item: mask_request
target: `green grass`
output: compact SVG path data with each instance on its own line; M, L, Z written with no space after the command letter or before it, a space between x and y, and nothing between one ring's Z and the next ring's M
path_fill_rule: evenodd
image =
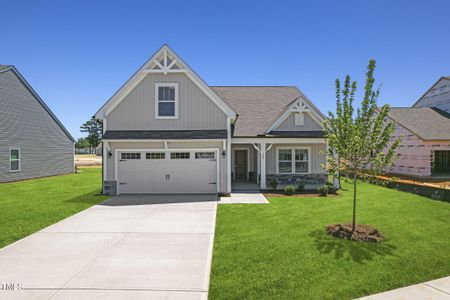
M0 248L74 214L108 198L99 194L101 189L101 168L87 168L78 173L17 182L0 184Z
M324 228L326 224L351 221L352 195L351 190L344 190L342 196L309 198L271 197L269 205L219 205L217 220L212 272L209 296L213 299L350 299L450 275L450 203L436 201L415 195L360 182L358 186L357 222L373 225L385 235L385 241L377 244L343 240L326 235ZM343 188L351 188L346 183Z

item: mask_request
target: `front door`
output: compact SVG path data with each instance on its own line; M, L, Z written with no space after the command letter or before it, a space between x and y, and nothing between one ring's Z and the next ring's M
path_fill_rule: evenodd
M249 150L235 150L235 180L247 180L247 171L248 173L247 166L247 151Z

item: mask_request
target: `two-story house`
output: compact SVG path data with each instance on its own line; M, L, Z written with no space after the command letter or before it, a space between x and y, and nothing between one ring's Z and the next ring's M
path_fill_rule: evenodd
M325 183L327 179L325 150L326 146L322 125L324 116L298 88L290 86L210 86L204 81L175 53L165 44L106 102L96 114L96 118L102 120L104 125L103 148L104 167L103 171L104 193L114 194L179 193L230 193L236 183L246 183L259 189L266 189L273 177L277 179L281 186L303 181L307 188L314 188Z

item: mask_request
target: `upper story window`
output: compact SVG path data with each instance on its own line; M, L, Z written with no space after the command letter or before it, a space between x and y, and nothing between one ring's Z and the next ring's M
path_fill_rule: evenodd
M21 164L20 161L21 157L20 156L20 149L18 148L11 148L10 151L10 171L12 172L16 172L20 171Z
M178 119L178 83L155 83L155 118L160 119Z

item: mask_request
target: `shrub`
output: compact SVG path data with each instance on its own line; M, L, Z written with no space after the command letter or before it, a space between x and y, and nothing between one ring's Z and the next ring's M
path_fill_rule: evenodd
M297 190L297 191L301 193L305 191L305 182L301 181L299 183L298 181Z
M326 185L324 185L322 186L317 189L318 193L322 196L327 196L329 192L329 187Z
M295 190L295 186L291 185L288 186L287 185L284 189L284 191L287 195L291 195L294 194Z
M276 178L272 178L270 181L270 186L273 192L276 192L278 185L278 180Z

